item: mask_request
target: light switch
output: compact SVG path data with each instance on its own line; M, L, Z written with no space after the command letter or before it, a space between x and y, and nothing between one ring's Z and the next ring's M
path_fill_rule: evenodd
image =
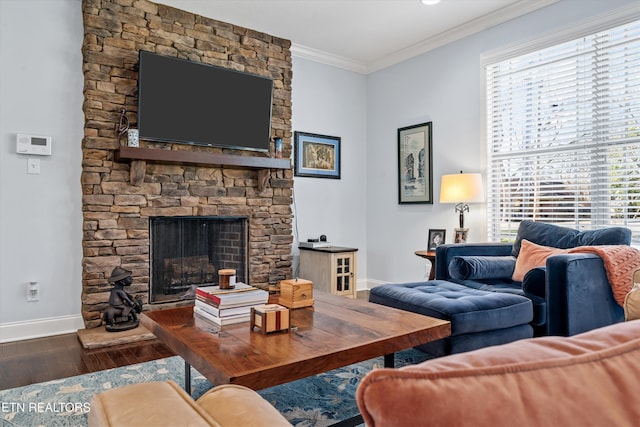
M28 158L27 161L27 166L28 166L27 170L28 174L40 174L40 159L34 158Z

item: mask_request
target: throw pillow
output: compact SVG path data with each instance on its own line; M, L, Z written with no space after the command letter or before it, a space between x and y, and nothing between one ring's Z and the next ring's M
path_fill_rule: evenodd
M472 280L491 279L510 278L513 273L516 260L513 256L454 256L449 265L449 274L453 279L460 280Z
M608 245L629 245L631 241L631 230L623 227L612 227L595 230L580 231L547 223L524 220L520 223L516 239L513 245L512 255L517 257L520 251L521 241L525 239L538 245L551 246L558 248L569 248L581 246Z
M570 249L562 249L538 245L527 240L523 239L521 242L520 252L517 258L514 272L512 276L512 280L522 282L527 272L534 268L546 266L546 261L549 256L568 253Z

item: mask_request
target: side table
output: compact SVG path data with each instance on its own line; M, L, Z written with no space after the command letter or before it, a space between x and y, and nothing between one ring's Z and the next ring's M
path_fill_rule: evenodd
M429 260L431 264L431 268L429 272L428 280L433 280L435 277L435 265L436 253L435 251L425 250L417 250L419 251L415 251L415 255Z
M357 291L357 248L352 248L333 246L328 247L308 248L300 247L300 277L309 280L313 281L313 288L337 295L341 295L355 298Z

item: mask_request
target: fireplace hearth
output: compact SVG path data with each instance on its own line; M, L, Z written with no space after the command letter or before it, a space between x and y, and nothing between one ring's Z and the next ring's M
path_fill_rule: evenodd
M247 283L249 277L247 260L248 240L248 221L246 217L151 217L150 221L151 269L149 300L150 304L173 302L193 298L195 287L209 285L218 285L218 269L235 269L238 281Z

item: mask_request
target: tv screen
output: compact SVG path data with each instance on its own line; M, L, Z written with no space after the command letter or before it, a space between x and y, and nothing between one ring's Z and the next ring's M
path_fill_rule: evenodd
M264 151L269 151L273 81L269 78L176 58L163 56L145 51L139 52L138 103L138 113L137 122L140 138L149 140L203 145Z

